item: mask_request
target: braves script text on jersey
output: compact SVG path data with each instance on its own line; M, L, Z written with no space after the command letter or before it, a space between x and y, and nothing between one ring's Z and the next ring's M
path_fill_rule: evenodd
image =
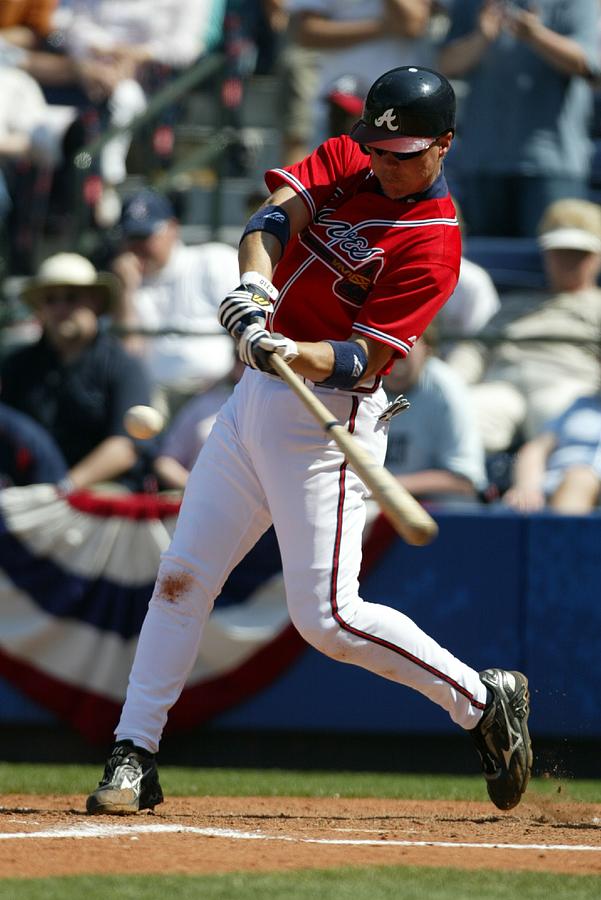
M271 190L284 182L300 193L314 220L290 245L277 267L273 281L280 291L273 320L274 329L296 340L347 339L352 331L385 343L404 356L455 288L459 271L461 244L456 215L443 175L421 196L401 201L384 197L366 158L357 143L345 136L327 141L305 160L286 170L276 169L267 173L266 182Z
M178 697L195 661L204 624L227 576L273 521L281 553L288 609L292 622L309 643L333 658L360 665L384 677L416 689L447 710L454 721L466 729L477 725L486 703L486 690L477 672L446 651L398 610L361 600L358 582L367 490L335 444L285 384L273 375L249 368L220 412L188 481L173 539L163 556L148 614L143 626L117 735L156 752L169 709ZM391 346L398 355L405 355L453 290L459 271L460 240L455 213L442 175L425 194L395 201L384 196L365 156L349 138L333 138L297 166L267 172L267 186L289 185L305 200L313 221L291 240L275 270L274 281L280 292L273 315L273 328L298 341L347 340L353 331ZM349 392L312 386L332 412L379 461L384 461L388 424L377 419L388 402L377 378L375 384Z

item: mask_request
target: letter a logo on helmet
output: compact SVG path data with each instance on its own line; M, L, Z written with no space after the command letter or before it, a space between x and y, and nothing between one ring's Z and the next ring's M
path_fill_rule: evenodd
M455 94L452 86L445 76L431 69L417 66L406 66L393 69L380 76L372 85L367 95L361 119L351 128L350 137L361 144L401 153L414 153L428 148L439 135L455 131Z
M391 108L386 110L381 115L374 119L374 125L381 127L385 123L388 129L392 131L399 131L399 125L394 123L394 119L397 117L394 109Z

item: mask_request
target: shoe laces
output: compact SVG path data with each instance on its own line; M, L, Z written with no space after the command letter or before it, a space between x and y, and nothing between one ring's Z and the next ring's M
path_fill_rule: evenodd
M140 768L142 768L142 764L135 752L134 747L123 745L119 745L114 747L109 758L106 763L101 785L107 784L111 782L118 767L123 767L128 769L136 776Z
M486 738L482 731L478 729L472 733L475 748L481 760L482 767L486 776L491 776L496 775L499 771L500 767L498 758L495 752L491 750ZM486 730L490 735L490 727Z
M525 718L528 712L529 704L526 690L522 689L511 699L510 704L514 715L521 719Z

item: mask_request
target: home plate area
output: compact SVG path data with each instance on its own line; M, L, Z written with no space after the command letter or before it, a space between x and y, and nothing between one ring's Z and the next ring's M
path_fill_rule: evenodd
M511 813L500 813L488 803L325 798L213 797L170 798L153 812L123 817L87 816L84 796L57 797L6 795L0 798L0 877L29 877L72 874L145 873L214 873L232 871L267 871L376 865L404 865L474 869L534 870L601 875L601 805L549 800L533 795Z

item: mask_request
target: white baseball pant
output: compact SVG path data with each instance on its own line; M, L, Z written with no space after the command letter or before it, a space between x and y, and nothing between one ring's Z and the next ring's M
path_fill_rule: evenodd
M386 678L416 689L448 711L454 722L466 729L476 726L486 702L486 691L477 673L440 646L400 611L360 599L358 580L365 513L365 486L346 464L341 451L284 383L272 376L248 368L221 412L190 476L171 545L163 555L148 612L142 628L117 734L155 753L171 707L178 698L195 661L204 625L226 578L273 521L280 546L288 607L292 622L306 640L329 657L363 667ZM369 396L315 389L338 420L347 423L359 442L381 462L385 455L387 426L376 419L387 403L383 389Z

